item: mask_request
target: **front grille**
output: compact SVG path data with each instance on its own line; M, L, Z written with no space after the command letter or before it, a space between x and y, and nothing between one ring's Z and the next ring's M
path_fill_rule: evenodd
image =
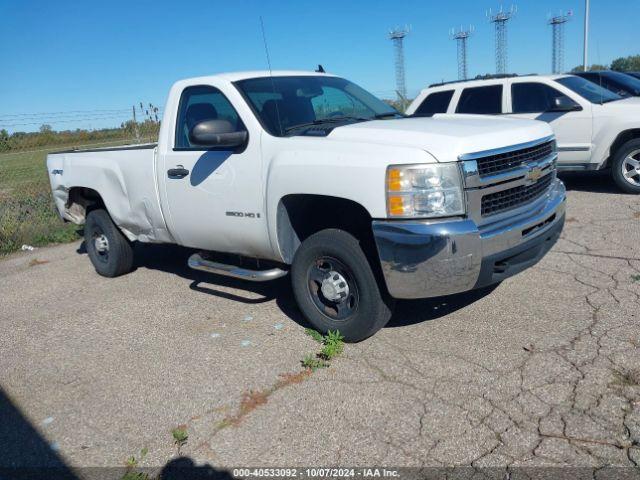
M532 185L522 185L512 188L483 196L481 202L481 212L482 216L489 216L518 207L537 198L542 195L549 186L552 180L553 174L549 173Z
M525 163L538 161L552 154L553 150L553 141L550 141L536 146L499 154L484 157L477 159L478 171L481 176L490 175L507 171L516 168Z

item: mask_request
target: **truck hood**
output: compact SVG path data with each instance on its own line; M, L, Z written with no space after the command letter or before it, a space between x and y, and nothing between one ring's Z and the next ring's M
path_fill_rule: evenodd
M612 101L598 106L608 113L615 114L622 114L640 116L640 97L631 97L620 100Z
M359 142L419 148L428 152L441 162L456 161L459 155L493 149L532 141L554 134L547 123L532 120L491 117L481 115L439 114L429 118L414 117L398 119L368 121L335 128L327 137L333 140Z

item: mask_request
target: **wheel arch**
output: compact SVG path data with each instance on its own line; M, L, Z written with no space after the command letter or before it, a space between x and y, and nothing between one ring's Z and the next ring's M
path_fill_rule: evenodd
M603 167L604 168L611 167L611 163L616 154L621 147L626 143L631 140L640 139L640 128L632 128L620 132L611 145L609 151L609 155Z
M86 220L87 215L93 210L101 208L108 210L101 194L97 190L87 187L75 186L68 189L68 196L65 205L65 212L71 221L78 224L84 224Z
M276 218L277 224L276 230L278 246L283 259L288 265L292 262L296 251L302 241L318 231L330 228L336 228L346 231L354 236L360 243L367 256L375 252L375 246L372 229L372 217L366 208L361 204L353 200L341 197L313 194L287 194L278 201Z

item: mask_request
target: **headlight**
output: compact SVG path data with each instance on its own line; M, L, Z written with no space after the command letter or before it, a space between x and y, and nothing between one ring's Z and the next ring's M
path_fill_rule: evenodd
M465 213L464 200L460 170L457 163L444 163L442 164L389 166L387 170L386 190L387 194L387 212L390 217L435 217L461 215Z

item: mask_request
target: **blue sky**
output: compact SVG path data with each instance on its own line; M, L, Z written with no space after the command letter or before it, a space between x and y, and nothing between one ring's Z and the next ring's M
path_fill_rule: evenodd
M141 101L164 105L169 86L177 79L225 71L266 69L266 61L258 17L263 15L273 69L311 69L321 62L328 71L344 76L382 97L392 97L394 88L393 51L386 34L391 27L409 24L413 27L405 45L408 92L413 95L429 82L457 78L456 44L447 37L450 27L473 24L476 30L469 47L470 75L495 71L493 32L485 17L485 10L498 7L500 2L471 0L431 1L424 0L390 1L359 0L287 1L164 1L70 1L0 0L0 56L3 65L0 80L0 127L62 117L26 116L13 115L46 112L91 111L75 121L53 124L55 129L99 127L129 118L126 109ZM551 31L546 22L548 14L571 10L575 13L566 27L566 69L582 62L582 29L584 0L519 0L517 17L511 22L509 32L509 71L547 73L550 69ZM590 62L607 63L616 57L640 53L637 37L637 20L640 15L640 0L591 0ZM102 113L90 113L98 110L117 110L113 118L97 119ZM8 130L36 130L39 125L18 125Z

